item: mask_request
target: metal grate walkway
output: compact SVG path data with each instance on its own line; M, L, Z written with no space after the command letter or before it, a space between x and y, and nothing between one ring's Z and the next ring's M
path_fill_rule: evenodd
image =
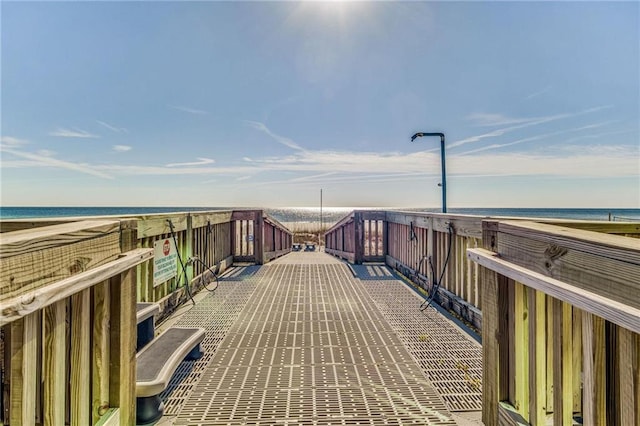
M205 343L206 357L196 362L183 363L184 373L165 395L168 416L177 415L170 422L177 425L351 425L456 424L448 408L460 409L454 402L463 402L468 387L456 390L445 402L425 375L427 371L417 363L421 354L412 350L412 332L399 332L392 301L395 290L409 292L413 304L419 303L404 285L396 281L359 281L346 265L322 253L293 253L262 268L253 275L240 282L222 282L218 294L210 295L184 315L179 324L204 326L208 331ZM436 350L434 357L442 356L443 343ZM475 404L463 405L462 409L471 409ZM416 340L424 343L420 333Z

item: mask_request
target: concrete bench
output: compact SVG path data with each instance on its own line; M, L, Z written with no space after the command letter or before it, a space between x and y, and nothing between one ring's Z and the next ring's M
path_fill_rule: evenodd
M190 360L195 360L201 357L200 343L205 335L205 330L201 328L182 328L174 327L168 329L141 350L137 355L136 402L136 424L141 425L148 425L153 424L161 418L165 407L158 395L166 389L171 378L183 359Z
M137 303L136 306L137 328L137 335L136 352L138 352L148 343L153 340L155 331L154 326L154 316L160 312L159 305L155 303Z

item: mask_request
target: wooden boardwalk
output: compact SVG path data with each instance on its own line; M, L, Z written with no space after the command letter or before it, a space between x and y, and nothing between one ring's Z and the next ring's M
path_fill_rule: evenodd
M167 408L161 424L192 425L345 425L458 424L459 412L481 410L481 347L431 308L425 314L419 310L420 299L384 267L371 268L361 277L348 265L325 253L292 253L264 266L234 268L227 273L215 293L209 293L179 319L177 325L201 326L208 330L203 346L207 354L201 360L184 363L163 397Z

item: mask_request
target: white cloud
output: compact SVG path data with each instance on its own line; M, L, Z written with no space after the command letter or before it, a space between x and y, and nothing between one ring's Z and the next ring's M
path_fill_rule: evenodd
M205 115L209 113L206 111L188 107L176 105L168 105L168 107L176 110L196 115Z
M49 135L58 137L79 138L99 138L99 136L95 135L83 130L77 128L69 129L63 128L59 128L54 131L50 132Z
M248 125L255 129L265 133L272 138L277 142L292 149L301 151L304 149L291 139L286 137L281 136L274 133L263 123L255 121L245 120Z
M42 149L37 151L37 154L41 156L47 157L51 157L55 155L55 152L50 150L44 149Z
M524 100L529 100L539 96L550 91L552 88L552 86L548 86L543 89L539 91L531 93L524 98Z
M513 124L516 124L534 121L537 119L535 118L514 118L506 116L502 114L496 113L472 113L466 117L468 121L472 121L474 125L479 126L501 126Z
M96 121L97 123L106 128L116 133L129 133L127 129L126 128L118 127L112 125L103 121L97 120Z
M131 146L125 145L115 145L112 147L114 151L119 152L126 152L131 150L132 148Z
M113 177L105 173L95 170L95 167L89 165L60 160L48 156L36 154L0 146L0 150L18 157L33 161L38 166L45 166L68 170L75 171L107 179L113 179Z
M173 163L167 164L166 167L179 167L198 166L216 163L215 162L215 160L207 158L199 157L198 157L196 162Z
M241 176L237 178L236 177L236 181L245 181L251 179L252 177L251 175L247 175L245 176Z
M611 108L611 105L606 105L587 109L574 113L570 113L558 114L550 116L525 119L521 124L499 129L483 134L473 136L447 144L447 148L449 149L468 144L478 142L484 139L498 137L515 130L550 122L596 112L605 109ZM521 120L519 119L511 119L514 120Z
M16 147L28 144L29 142L26 140L13 137L9 136L1 136L0 141L1 145L13 147Z

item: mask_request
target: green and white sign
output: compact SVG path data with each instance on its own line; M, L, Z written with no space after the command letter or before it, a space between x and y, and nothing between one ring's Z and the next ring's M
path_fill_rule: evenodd
M177 274L177 251L173 240L169 238L154 242L154 287L176 276Z

